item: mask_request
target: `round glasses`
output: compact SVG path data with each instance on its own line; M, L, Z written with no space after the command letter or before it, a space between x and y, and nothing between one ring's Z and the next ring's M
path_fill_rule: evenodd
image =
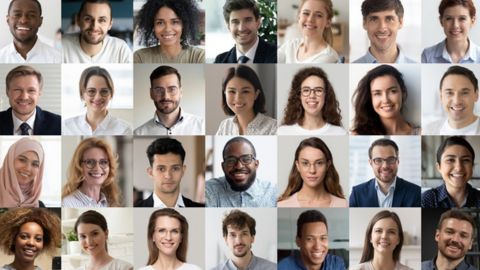
M325 89L321 87L310 88L308 87L302 87L300 91L302 96L306 97L310 96L313 91L315 95L315 96L319 97L323 95L325 93Z
M254 155L248 154L247 155L243 155L239 157L230 156L226 158L224 158L224 163L228 166L235 166L238 162L239 161L244 165L248 165L252 163L255 159Z
M100 96L104 97L108 97L111 93L110 89L104 89L106 88L98 90L94 89L88 89L84 92L90 97L93 97L97 95L97 92L99 92Z
M97 164L97 162L100 167L100 168L105 169L109 166L109 161L105 159L101 159L97 161L98 160L92 159L85 159L87 160L83 160L82 162L88 169L92 169L96 167Z

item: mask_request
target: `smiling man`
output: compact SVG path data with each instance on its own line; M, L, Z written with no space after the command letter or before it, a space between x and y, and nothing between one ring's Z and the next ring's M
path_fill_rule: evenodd
M469 264L465 260L465 255L472 247L475 234L475 221L468 213L458 210L453 209L445 212L440 216L440 218L435 235L435 240L438 245L438 249L437 256L430 261L426 261L422 262L421 270L440 270L447 269L478 270L477 268Z
M212 178L206 182L206 203L207 207L276 207L277 187L269 181L262 181L256 178L256 171L259 165L259 161L256 157L256 152L252 143L244 137L234 137L227 142L222 153L223 157L222 168L225 175L219 178Z
M275 44L271 44L266 42L258 36L258 30L261 25L261 20L259 8L254 0L227 0L223 8L223 14L227 27L235 41L235 45L230 51L219 54L215 59L215 63L277 63L277 49Z
M43 21L41 4L36 0L11 0L6 18L11 33L13 37L13 42L0 49L0 63L61 63L61 54L60 52L39 40L37 33Z
M370 46L366 54L352 63L416 63L413 60L405 56L396 42L397 34L399 30L403 27L403 20L404 10L400 0L385 0L381 1L375 0L365 0L362 4L361 10L363 18L363 27L367 32L368 37L370 41Z
M397 176L399 161L399 150L397 145L393 140L383 138L377 140L372 143L368 151L369 157L369 163L374 173L375 178L353 187L349 201L349 207L420 207L421 195L421 190L420 186L411 183Z
M9 100L10 108L4 111L0 112L0 135L61 135L61 116L41 109L37 104L42 93L43 82L43 78L40 72L29 66L22 66L14 67L7 75L6 80L6 93Z
M132 53L126 42L118 38L109 36L108 32L112 27L112 14L111 5L108 0L84 0L81 5L76 17L76 21L80 29L80 33L70 34L65 35L62 40L63 44L63 55L64 63L132 63Z

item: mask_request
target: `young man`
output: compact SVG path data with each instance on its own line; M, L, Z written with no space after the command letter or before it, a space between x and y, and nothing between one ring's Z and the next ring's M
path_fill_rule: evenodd
M202 117L187 113L180 107L180 102L182 97L183 91L181 84L181 77L177 69L169 66L159 66L150 74L150 96L154 103L156 110L154 118L148 121L133 131L135 135L205 135L204 121Z
M229 259L219 264L210 270L250 269L248 270L276 270L277 268L276 264L265 259L255 256L251 250L255 239L256 231L255 229L256 225L256 221L248 214L239 210L233 210L227 215L226 215L222 222L223 237L233 256Z
M64 63L132 63L132 53L126 42L118 38L109 36L108 32L112 27L112 15L111 6L108 0L84 0L77 15L76 20L80 30L80 34L68 34L64 36L62 40L63 48L63 55Z
M61 116L38 108L37 103L42 93L43 82L43 78L40 72L29 66L17 66L8 73L6 79L6 93L9 100L10 108L4 111L0 112L0 135L61 135Z
M368 151L369 155L369 163L375 175L375 178L353 187L349 202L349 207L420 207L421 197L421 189L419 186L409 182L397 176L399 162L398 155L399 150L397 145L393 140L381 138L372 143Z
M253 0L227 0L223 8L223 13L226 24L235 41L235 45L230 51L219 54L215 59L215 63L277 63L277 49L275 44L267 43L258 36L258 30L261 24L261 19L259 9L255 1Z
M204 204L197 203L183 196L180 191L180 184L186 169L184 162L186 153L182 145L178 140L171 138L159 138L152 142L146 150L150 165L147 169L148 176L153 180L154 188L154 192L145 200L140 201L135 204L135 207L158 207L162 208L171 207L204 207Z
M60 52L39 40L37 33L43 21L41 4L36 0L12 0L9 5L7 17L7 23L13 38L13 42L0 49L0 63L61 63L61 52Z
M361 8L363 19L363 27L367 32L368 37L370 41L370 46L366 54L352 63L416 63L413 60L405 56L396 42L397 32L402 28L404 11L402 4L399 0L385 0L381 1L373 0L364 0Z
M339 256L328 254L328 249L329 245L328 238L328 227L326 217L320 212L316 210L307 210L298 216L297 225L296 244L300 250L295 250L290 256L281 260L278 265L278 270L294 270L317 269L340 270L345 270L344 260Z

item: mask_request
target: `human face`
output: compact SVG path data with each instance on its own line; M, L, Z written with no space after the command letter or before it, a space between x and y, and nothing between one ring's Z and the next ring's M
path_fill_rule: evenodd
M34 181L38 174L40 166L40 162L38 156L35 152L31 151L26 152L22 153L15 158L14 162L14 166L15 174L19 184L23 184L24 185Z
M160 253L169 256L176 256L176 252L179 246L182 241L181 226L180 222L178 219L167 216L161 216L156 219L155 230L152 237L154 242Z
M12 3L11 8L7 16L6 16L10 31L14 38L14 42L18 42L21 44L32 44L36 41L37 35L38 30L42 23L43 19L40 13L39 7L34 1L28 0L17 0Z
M372 168L375 175L376 179L386 184L392 184L397 174L398 166L399 162L397 154L395 153L395 149L391 146L375 146L372 150L372 159L369 160L370 165ZM387 159L392 157L397 159L393 164L389 164L385 161L382 161L382 164L380 165L375 164L373 160L377 158Z
M373 247L375 253L390 255L391 256L394 250L400 242L399 230L397 225L395 221L391 218L385 218L377 221L374 225L372 229L370 241Z
M441 86L440 95L440 99L443 107L448 116L449 122L463 123L467 124L471 122L475 119L474 110L475 103L478 99L478 91L475 91L475 88L471 81L466 77L462 75L449 75L445 77Z
M454 5L456 6L449 7L445 9L443 14L440 18L440 22L443 28L444 32L446 36L449 41L465 41L467 40L470 28L474 25L475 21L475 17L470 17L469 10L465 7L461 5Z
M473 172L473 160L472 156L468 150L464 146L458 145L452 145L445 148L441 156L440 164L437 163L437 169L440 173L445 182L447 189L464 189L467 182L471 179Z
M330 26L330 21L328 18L328 14L326 6L324 2L319 0L307 0L302 6L299 14L298 23L304 36L309 37L323 38L322 36L325 28Z
M259 90L255 90L253 85L248 81L244 79L238 77L234 77L228 81L225 89L225 93L227 105L236 115L249 114L254 112L254 107L255 101L259 93Z
M325 103L325 96L326 92L325 83L323 79L317 76L312 75L308 77L302 82L300 92L301 90L301 95L300 95L302 106L306 114L316 117L322 117L322 110ZM307 97L303 95L303 91L307 92L305 91L310 90L310 92Z
M453 218L449 218L442 221L441 228L436 230L435 239L437 241L438 245L439 254L448 259L453 261L454 260L463 259L467 251L472 248L473 238L473 230L472 225L467 221Z
M103 149L94 147L96 148L91 148L85 151L83 155L82 162L83 175L84 179L84 183L88 186L101 186L108 177L109 173L109 164L104 168L100 167L99 161L104 160L110 162L106 153ZM91 169L87 168L86 160L96 160L96 165Z
M244 155L253 155L253 150L248 143L242 141L238 141L230 144L227 148L224 158L224 162L222 162L222 168L225 174L226 179L229 183L232 189L238 191L243 191L248 189L252 185L255 180L256 176L256 170L260 162L254 158L250 164L244 164L240 161L237 161L234 165L228 164L225 161L226 159L231 157L238 158Z
M154 19L154 31L155 35L159 41L162 46L180 46L181 37L183 28L181 19L177 15L173 10L167 7L161 7L157 12Z
M304 147L299 153L298 160L295 161L296 168L297 168L303 181L303 184L310 188L314 189L318 187L323 184L330 163L325 156L325 154L319 149L312 147Z
M15 246L14 251L15 255L15 259L18 259L23 262L28 262L32 263L39 254L43 249L44 241L44 233L42 227L38 224L34 222L28 222L21 225L18 233L15 238Z
M9 99L9 103L13 111L17 117L23 121L27 120L33 113L36 108L37 103L41 93L40 83L35 75L29 75L25 76L18 76L13 78L10 82L8 86L7 95Z
M112 25L111 11L109 6L105 3L86 3L83 10L77 18L77 22L79 26L80 30L81 41L86 43L90 45L97 45L102 43L109 30L111 29Z
M248 227L246 226L241 229L231 225L227 225L227 236L224 237L226 243L232 252L234 256L240 258L245 256L250 253L254 240L254 236L252 236Z
M255 44L257 36L257 32L260 26L260 19L256 19L252 11L248 9L242 9L240 10L235 10L231 12L229 17L228 28L232 35L236 43L242 47L249 49Z
M80 223L77 228L77 233L83 250L87 253L93 256L102 253L106 252L106 248L108 237L108 231L104 231L99 225L88 223Z
M303 224L301 232L301 237L296 237L296 243L300 250L301 258L303 262L307 269L316 269L320 268L327 254L328 250L328 232L325 223L321 222L312 222Z
M160 192L166 194L173 194L178 193L179 189L180 182L184 174L186 167L183 163L180 155L172 153L165 154L155 154L153 157L153 161L152 166L147 169L148 174L154 182L155 189Z
M182 96L182 90L178 78L176 74L168 74L152 81L152 86L150 90L150 95L156 107L157 113L165 114L169 114L173 113L178 112L179 108L179 104Z
M371 48L376 51L383 52L387 52L392 50L396 50L396 39L398 30L402 28L403 24L403 19L398 17L394 10L385 10L387 11L382 11L370 13L363 21L363 27L367 32L371 44Z
M403 100L402 95L402 91L400 86L397 81L394 77L389 75L378 77L372 80L370 85L371 93L372 104L374 111L378 114L380 118L388 119L393 118L400 116L400 112L402 105Z
M106 112L109 103L112 97L111 93L111 89L109 87L105 78L101 76L94 75L90 77L86 85L85 91L84 91L82 96L87 108L88 112ZM108 95L103 97L101 93L107 91L108 91ZM92 96L89 95L94 93L94 95Z

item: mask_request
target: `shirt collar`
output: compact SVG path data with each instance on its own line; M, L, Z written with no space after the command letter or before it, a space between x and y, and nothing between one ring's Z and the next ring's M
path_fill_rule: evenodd
M168 208L157 195L153 191L153 200L154 202L153 207L164 208ZM180 193L179 192L175 206L176 207L184 208L185 206L183 199L183 195Z
M391 192L394 192L396 185L397 177L396 175L393 182L390 186L387 194ZM380 189L378 182L379 181L376 177L375 179L375 188L378 192Z
M455 203L453 201L450 197L446 188L445 182L444 184L443 184L437 188L439 194L438 196L438 200L439 202L444 201L450 206L448 207L456 207ZM463 203L462 201L462 207L468 203L470 194L472 194L474 193L470 191L474 188L468 183L467 183L465 188L467 193L465 199Z
M104 119L98 125L96 130L102 130L106 129L106 128L108 124L111 120L112 117L110 113L107 111L107 113ZM86 112L84 116L82 119L82 124L90 129L92 129L91 128L87 121L87 115Z
M247 129L256 129L257 127L260 128L265 117L264 116L262 113L257 113L253 120L247 125ZM238 119L236 115L235 115L233 119L233 122L237 124L238 124Z
M224 181L225 189L230 192L245 193L255 198L264 196L265 191L266 190L261 188L258 178L255 178L254 182L252 184L247 190L243 191L236 191L232 189L229 182L228 182L225 177Z
M249 263L245 269L255 269L256 261L256 256L252 253L254 252L250 251L252 255L251 259ZM238 270L238 268L234 263L232 259L228 259L227 262L227 269L230 270Z
M468 38L469 46L468 51L466 52L464 56L460 62L466 61L467 62L471 61L475 63L475 59L477 59L477 53L475 49L476 45L469 39ZM440 57L452 63L452 60L446 48L446 39L444 39L441 44L443 45L439 46L435 52L435 57Z
M182 121L183 121L184 117L182 111L181 107L180 109L179 107L179 116L175 123L170 128L172 128L178 123ZM154 117L154 122L157 124L162 126L166 128L160 120L155 110Z
M81 198L82 200L87 201L93 204L97 205L108 206L108 202L106 197L104 193L102 192L100 192L100 200L97 202L92 198L82 192L78 189L77 188L75 196L77 196Z
M253 63L254 57L255 59L255 54L259 43L259 39L258 35L257 35L255 44L244 54L241 52L239 50L236 45L236 49L237 63L238 63L240 57L244 55L248 57L250 63Z
M394 63L406 63L408 62L399 45L397 44L398 55ZM369 47L365 56L364 56L366 64L367 63L379 63L377 59L371 54L370 49Z
M33 132L34 124L36 116L36 109L35 107L33 114L25 121L23 121L16 117L12 108L12 116L14 128L14 134L19 134L21 133L20 129L20 125L25 122L29 125L32 131L31 135Z

